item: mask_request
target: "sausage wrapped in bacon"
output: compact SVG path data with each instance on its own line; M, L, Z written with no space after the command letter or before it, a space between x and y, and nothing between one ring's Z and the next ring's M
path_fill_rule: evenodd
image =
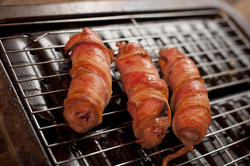
M124 43L117 43L119 50L115 63L121 74L121 80L125 91L128 97L128 110L133 119L133 128L135 136L138 140L142 147L147 148L151 148L157 145L162 141L171 122L171 115L170 108L168 102L168 89L167 85L164 80L160 79L159 75L155 66L154 66L150 57L142 47L135 43L131 43L127 44L123 42Z
M67 97L64 101L64 111L63 115L68 122L70 127L75 131L79 133L85 132L101 123L102 119L102 113L104 109L109 102L111 96L112 90L112 80L110 72L110 65L112 52L107 49L102 42L101 38L92 30L89 28L84 28L82 32L75 35L70 38L64 49L67 54L72 51L71 55L72 65L70 72L72 79L69 89Z
M204 81L201 77L199 72L194 62L190 58L186 57L180 52L176 49L173 48L171 49L160 50L159 54L160 56L159 61L159 65L161 70L163 74L163 79L166 81L172 92L171 103L171 108L174 114L173 118L172 127L175 134L184 144L191 146L198 144L205 136L210 123L211 118L211 114L208 96L205 86Z

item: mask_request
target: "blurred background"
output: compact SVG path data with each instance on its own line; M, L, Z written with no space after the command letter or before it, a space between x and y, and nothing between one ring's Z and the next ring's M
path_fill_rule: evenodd
M53 3L69 2L78 1L86 1L84 0L20 0L1 0L0 2L0 6L18 5L27 4L36 4ZM250 5L250 0L219 0L227 3L234 7L237 10L243 15L250 25L250 9L249 11ZM99 0L95 0L97 1Z

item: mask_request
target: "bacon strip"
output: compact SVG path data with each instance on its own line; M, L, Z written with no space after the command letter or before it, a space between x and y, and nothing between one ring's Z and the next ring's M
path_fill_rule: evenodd
M198 144L205 136L210 123L211 118L211 114L208 96L205 86L204 81L201 77L199 71L194 62L190 58L186 57L180 52L176 49L173 48L171 49L160 50L159 54L160 56L159 61L159 65L163 75L164 80L166 81L170 88L172 92L171 103L171 108L174 114L173 118L172 127L175 134L184 144L191 146Z
M192 152L194 149L194 147L192 146L185 146L183 147L176 152L165 157L164 158L162 164L162 166L167 166L168 162L175 158L176 158L185 154L188 152Z
M113 52L107 49L102 42L101 38L92 30L89 28L83 28L83 31L71 37L67 43L64 49L66 53L71 52L72 67L70 71L70 74L72 78L67 97L64 101L64 112L63 114L69 125L73 130L79 133L85 132L101 123L102 119L102 112L109 102L111 96L112 90L112 79L110 71L111 55L112 57Z
M168 102L168 89L167 85L164 80L160 79L159 75L156 68L153 64L151 58L141 46L135 43L131 43L127 44L123 42L121 43L117 43L119 50L115 63L121 74L121 81L123 85L125 91L128 97L128 110L133 119L133 128L135 136L138 140L137 142L141 144L142 147L147 148L151 148L156 146L161 143L171 122L171 115L170 108Z

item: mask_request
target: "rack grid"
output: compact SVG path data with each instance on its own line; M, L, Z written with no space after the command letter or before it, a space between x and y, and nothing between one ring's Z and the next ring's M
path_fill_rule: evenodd
M249 41L241 31L227 15L216 10L210 10L182 11L171 13L134 14L76 19L70 19L17 24L13 26L40 24L48 25L58 23L72 24L81 22L83 26L88 25L100 35L105 45L117 52L116 42L136 42L142 45L150 55L157 67L159 49L174 47L182 51L196 63L204 80L211 99L212 121L206 136L200 144L196 146L194 151L170 162L174 165L184 165L188 164L197 165L246 165L249 160L250 152L247 142L249 142L250 108L250 90L249 86L250 78L250 48ZM12 76L12 80L18 91L39 137L53 164L60 165L160 165L161 160L165 155L169 154L183 146L170 129L162 143L158 146L149 150L143 149L136 143L131 126L131 119L126 109L126 98L119 80L120 75L114 64L110 64L113 82L113 94L110 102L103 114L103 123L85 134L77 134L72 131L62 117L63 107L63 101L66 96L70 81L69 70L71 66L70 57L62 51L69 37L81 31L81 27L77 25L73 28L64 28L55 30L24 33L17 34L0 38L0 46L4 55L3 59ZM108 23L97 25L96 24L104 21Z

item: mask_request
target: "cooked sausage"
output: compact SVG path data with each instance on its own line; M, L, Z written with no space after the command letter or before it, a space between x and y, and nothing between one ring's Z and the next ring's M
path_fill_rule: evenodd
M128 97L128 102L127 104L128 110L133 119L133 128L134 134L141 146L145 148L151 148L156 146L161 143L171 122L171 116L170 107L168 103L168 89L167 85L164 80L160 79L158 72L155 66L154 66L150 57L144 49L139 45L135 43L131 43L127 44L123 42L121 43L117 43L119 50L115 63L121 74L121 78L120 79L123 85L123 87Z
M63 114L69 125L73 130L79 133L83 133L96 126L102 122L102 113L109 101L111 97L112 89L112 79L110 71L110 67L112 52L105 47L101 39L94 31L89 28L83 28L82 32L75 35L70 38L66 45L64 49L66 53L71 52L72 67L70 71L70 75L72 79L66 99L64 101L64 110Z
M173 112L173 118L172 127L175 134L185 145L192 146L198 144L205 136L210 123L211 118L211 114L209 102L208 95L207 91L205 87L204 81L201 77L199 71L194 62L190 58L186 57L180 52L176 49L173 48L171 49L160 50L159 55L159 66L163 74L163 78L167 83L172 93L171 102L171 109Z

